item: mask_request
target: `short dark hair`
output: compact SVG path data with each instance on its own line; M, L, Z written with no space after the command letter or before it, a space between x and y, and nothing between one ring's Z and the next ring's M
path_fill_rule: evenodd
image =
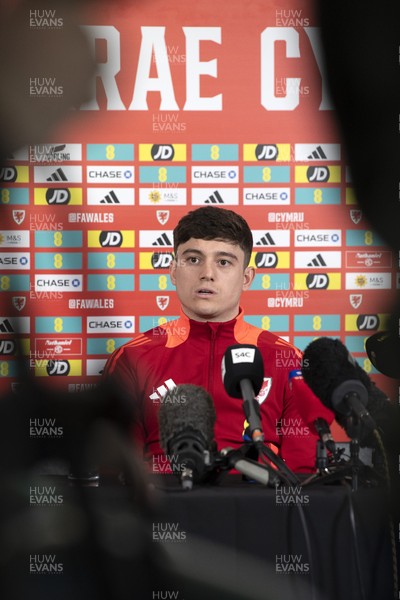
M208 206L199 208L188 213L182 217L173 231L174 239L174 251L176 256L178 247L192 238L198 239L224 241L238 245L244 252L244 265L246 268L249 263L253 247L253 238L252 233L245 219L240 215L231 210L215 207Z

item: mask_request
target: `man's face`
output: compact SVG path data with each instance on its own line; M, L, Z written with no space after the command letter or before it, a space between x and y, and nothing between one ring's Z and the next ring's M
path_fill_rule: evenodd
M172 282L176 287L177 293L184 312L189 318L199 321L227 321L236 317L239 311L239 305L241 293L249 288L253 280L255 271L253 267L244 268L244 252L238 245L222 241L197 239L192 238L177 248L177 255L171 265L170 273Z

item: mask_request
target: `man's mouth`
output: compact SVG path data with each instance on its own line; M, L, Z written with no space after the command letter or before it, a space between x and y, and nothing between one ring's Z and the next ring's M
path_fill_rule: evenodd
M210 296L214 294L215 292L209 289L205 288L201 288L197 290L196 293L198 295Z

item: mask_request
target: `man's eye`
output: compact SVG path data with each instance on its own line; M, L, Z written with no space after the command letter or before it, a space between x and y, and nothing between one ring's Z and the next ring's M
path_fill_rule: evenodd
M188 260L191 264L197 264L199 260L198 257L189 257Z
M221 266L226 266L231 264L229 260L225 259L221 259L220 262Z

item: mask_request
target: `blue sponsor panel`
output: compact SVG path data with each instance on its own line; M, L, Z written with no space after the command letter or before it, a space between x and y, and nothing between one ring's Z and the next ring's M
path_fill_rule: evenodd
M255 326L265 330L279 332L283 332L287 333L289 329L289 315L245 315L245 321Z
M0 204L5 205L29 205L29 188L6 188L0 190Z
M13 292L20 291L18 292L26 291L30 290L30 275L7 275L0 273L0 292L4 292L6 291Z
M244 183L290 183L290 166L275 166L271 167L267 166L263 167L259 166L244 166Z
M19 363L17 361L11 360L6 361L0 360L0 378L15 378L20 375Z
M238 144L192 144L192 161L238 161L239 157Z
M87 144L87 161L134 161L134 144Z
M67 231L35 231L35 247L40 248L77 248L83 246L83 235L82 231Z
M253 282L251 288L253 290L269 290L273 291L280 290L290 290L290 275L286 273L278 273L276 274L256 274Z
M366 371L368 375L374 375L381 374L381 372L376 369L368 358L356 357L355 358L355 359L361 368L362 368Z
M294 340L293 342L294 346L298 348L299 350L304 351L307 346L312 342L319 337L323 337L319 336L315 335L316 336L294 336Z
M340 205L340 188L311 188L305 187L303 188L296 188L295 193L295 204L302 205L314 205L318 204L329 205Z
M139 179L140 183L186 183L186 167L176 166L141 166L139 169Z
M88 274L88 291L110 291L115 292L130 291L134 291L134 275L122 275L118 274L108 275L94 275Z
M294 315L294 331L314 331L318 332L323 331L340 331L340 315Z
M140 317L139 322L139 331L144 332L164 324L178 319L178 316L163 316L157 315L159 316L144 316Z
M139 283L140 287L140 291L153 291L162 292L175 291L175 287L172 283L169 276L163 275L142 274L144 275L140 275Z
M346 336L344 344L350 353L366 354L365 346L365 342L368 336Z
M346 246L386 246L386 243L379 235L372 231L368 230L346 230Z
M124 344L128 342L133 338L87 338L87 355L104 355L111 354L117 349Z
M82 317L53 316L47 316L45 317L35 317L35 330L37 334L46 334L55 333L59 335L64 334L82 333Z
M39 253L35 253L35 269L58 270L63 270L67 269L78 270L82 268L82 253L77 253L73 252L69 253Z
M101 270L110 270L114 269L119 270L130 270L134 268L134 253L126 252L88 252L88 269Z

